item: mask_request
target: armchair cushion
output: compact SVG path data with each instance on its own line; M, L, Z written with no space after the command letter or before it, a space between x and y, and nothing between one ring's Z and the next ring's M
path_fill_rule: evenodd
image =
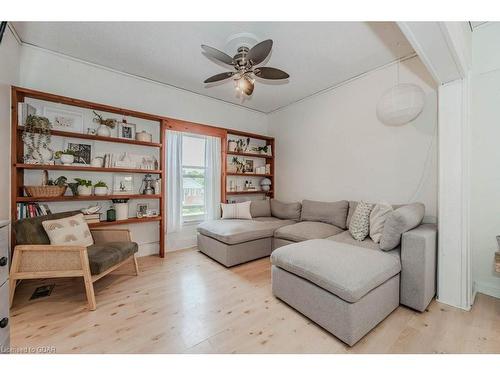
M50 240L42 224L42 221L59 219L73 216L81 212L79 211L71 211L69 212L64 212L24 219L14 222L13 227L16 238L16 244L21 245L39 245L50 244Z
M134 242L110 242L103 244L95 244L87 248L90 268L92 275L96 275L101 273L113 266L125 260L138 251L138 245Z

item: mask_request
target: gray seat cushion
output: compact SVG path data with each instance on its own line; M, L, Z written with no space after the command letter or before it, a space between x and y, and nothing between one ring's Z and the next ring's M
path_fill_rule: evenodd
M303 200L302 202L301 221L313 221L322 222L334 225L342 229L346 229L346 221L349 205L349 201L326 202Z
M293 224L295 221L287 220L273 220L272 218L268 218L268 220L240 220L236 219L224 220L214 220L206 221L198 225L197 231L206 236L210 237L227 244L237 244L263 238L272 237L275 230L283 226Z
M329 240L323 239L317 239L289 245L276 249L271 255L272 264L309 281L348 302L352 303L356 302L369 292L400 272L401 268L399 259L382 251L376 251Z
M96 244L89 246L87 249L91 274L96 275L101 273L113 266L125 260L138 251L138 245L134 242L110 242L97 245Z
M288 225L280 228L274 233L274 237L291 241L298 242L313 239L320 239L329 237L343 232L343 230L333 225L320 222L301 221L292 225Z
M345 231L341 233L327 238L329 240L335 241L352 245L364 248L375 250L380 250L379 245L372 240L368 237L364 240L362 241L358 241L354 239L349 231Z

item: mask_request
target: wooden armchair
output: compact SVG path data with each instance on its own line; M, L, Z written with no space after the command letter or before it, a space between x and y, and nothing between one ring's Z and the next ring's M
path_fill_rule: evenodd
M14 250L10 274L10 302L12 306L17 280L43 278L74 277L82 277L85 285L89 309L96 310L96 304L93 283L126 263L131 263L137 276L139 273L136 257L138 245L131 241L129 229L100 228L91 230L94 241L94 245L88 247L80 246L61 246L51 245L41 223L46 220L58 219L74 215L79 212L67 212L20 220L14 224L17 245Z

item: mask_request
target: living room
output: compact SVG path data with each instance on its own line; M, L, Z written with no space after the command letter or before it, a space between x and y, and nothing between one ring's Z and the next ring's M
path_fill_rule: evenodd
M0 26L0 118L3 123L0 216L2 255L0 352L42 354L317 354L463 354L500 354L500 240L497 198L500 182L490 175L496 166L499 60L495 47L500 40L499 22L472 22L472 15L452 22L330 20L297 16L288 21L252 20L223 22L195 22L192 17L154 22L126 17L113 22L86 17L77 22L64 14L56 23L45 16L29 22L14 14Z

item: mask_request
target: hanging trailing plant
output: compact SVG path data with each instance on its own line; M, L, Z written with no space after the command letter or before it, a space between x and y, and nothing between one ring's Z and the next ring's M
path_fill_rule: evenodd
M49 120L45 117L33 115L28 115L26 121L22 137L23 142L26 146L26 157L29 159L36 159L43 160L42 150L45 149L52 153L52 151L49 147L51 140L51 125Z

